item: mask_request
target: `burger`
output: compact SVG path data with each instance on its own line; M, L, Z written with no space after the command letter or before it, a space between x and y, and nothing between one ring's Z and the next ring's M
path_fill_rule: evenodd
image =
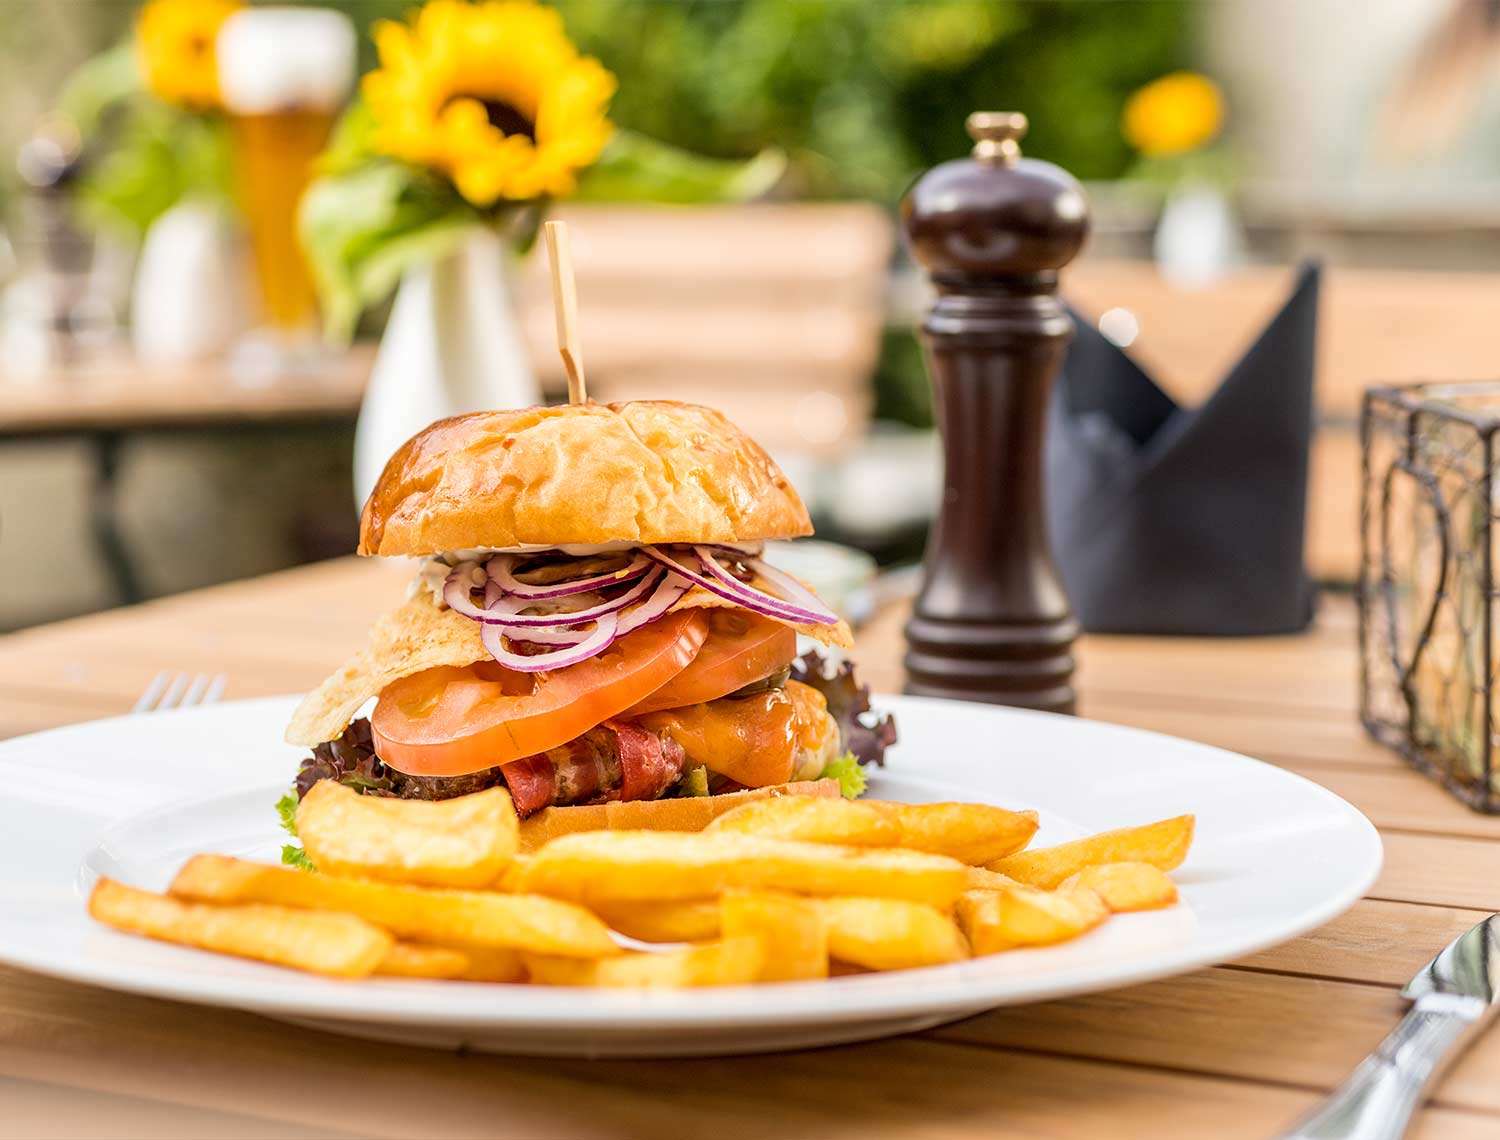
M374 622L367 645L300 703L286 732L288 742L311 749L282 808L286 818L316 781L332 778L364 794L436 800L507 786L530 844L566 831L620 826L695 829L743 799L776 794L858 794L862 764L878 763L896 733L889 718L875 719L848 662L832 670L816 650L798 657L798 635L841 649L852 645L848 626L802 583L762 558L766 541L809 535L813 530L802 500L767 453L715 410L678 402L638 401L475 413L438 421L401 446L386 466L362 512L359 555L420 560L407 600Z

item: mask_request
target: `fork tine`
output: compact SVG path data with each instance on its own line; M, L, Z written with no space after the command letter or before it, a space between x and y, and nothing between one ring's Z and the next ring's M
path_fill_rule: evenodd
M169 675L167 671L161 671L153 678L132 708L132 713L144 713L152 710L168 683Z
M156 711L166 711L180 707L182 697L189 683L189 676L184 673L177 673L173 677L170 685L158 704Z
M202 704L213 704L219 702L227 683L227 675L221 672L213 676L202 698Z
M179 707L195 707L203 702L204 695L210 682L209 674L199 673L192 678L191 683L182 697Z

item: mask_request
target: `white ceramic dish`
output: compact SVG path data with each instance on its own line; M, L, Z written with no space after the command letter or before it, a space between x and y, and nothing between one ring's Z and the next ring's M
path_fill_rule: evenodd
M0 743L0 961L107 988L254 1011L285 1020L372 1038L517 1053L592 1056L670 1056L760 1051L859 1040L937 1025L996 1006L1098 991L1162 977L1233 958L1298 935L1338 915L1366 891L1382 864L1379 837L1363 815L1322 787L1271 766L1207 746L1084 720L915 698L882 699L897 715L902 739L872 783L872 795L916 802L965 798L1040 811L1039 845L1189 811L1198 815L1196 843L1178 874L1184 902L1167 911L1119 916L1080 940L1059 947L1015 952L946 967L800 983L677 992L600 991L401 980L338 982L123 935L94 924L85 915L84 897L98 874L158 890L187 856L204 850L274 860L281 839L271 805L295 770L299 751L279 742L294 702L278 698L89 723Z

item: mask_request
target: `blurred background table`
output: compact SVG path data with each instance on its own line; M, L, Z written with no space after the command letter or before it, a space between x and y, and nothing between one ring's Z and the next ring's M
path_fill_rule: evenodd
M467 1136L497 1133L544 1137L767 1136L1054 1137L1261 1138L1273 1135L1375 1045L1402 1011L1396 990L1438 947L1500 905L1500 819L1472 814L1362 735L1354 715L1355 661L1353 607L1335 598L1306 637L1249 641L1086 638L1080 687L1086 715L1239 749L1311 778L1350 800L1378 824L1386 846L1386 868L1368 898L1318 932L1242 961L1114 993L997 1011L930 1032L864 1045L769 1057L659 1062L525 1060L377 1045L279 1025L257 1016L133 998L0 969L0 1082L9 1128L19 1135L290 1136ZM0 736L124 712L158 669L227 671L231 699L308 688L360 644L370 618L400 598L408 566L344 559L0 637ZM1500 1132L1500 1036L1489 1034L1450 1073L1413 1135L1478 1140ZM859 663L879 690L898 688L901 606L882 611L860 634Z

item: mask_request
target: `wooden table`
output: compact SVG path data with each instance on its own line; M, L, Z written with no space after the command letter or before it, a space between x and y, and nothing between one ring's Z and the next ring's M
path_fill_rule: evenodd
M317 370L258 377L236 376L225 361L150 368L122 356L24 382L0 385L0 444L76 438L89 446L92 465L88 521L94 544L106 566L120 603L138 602L145 594L116 514L116 485L122 447L128 439L220 432L236 433L257 425L292 428L310 425L352 424L359 409L373 359L372 349L360 347L334 357Z
M1041 1137L1266 1138L1310 1104L1378 1041L1403 1010L1395 991L1435 950L1500 904L1500 819L1472 814L1363 737L1354 720L1353 610L1345 599L1332 599L1310 635L1254 642L1091 638L1082 646L1084 710L1093 717L1170 732L1247 752L1313 778L1355 803L1379 825L1386 845L1386 868L1370 897L1314 934L1239 962L1113 993L999 1011L926 1033L883 1042L774 1057L646 1062L511 1059L383 1046L288 1027L251 1015L125 996L0 969L0 1135L288 1136L293 1135L620 1137ZM343 560L0 638L0 733L16 733L125 711L157 669L227 670L231 698L292 691L310 686L360 642L368 618L402 596L403 567ZM1500 1034L1490 1034L1454 1068L1414 1134L1456 1140L1500 1136ZM862 633L860 660L879 688L897 687L900 613L887 613Z

